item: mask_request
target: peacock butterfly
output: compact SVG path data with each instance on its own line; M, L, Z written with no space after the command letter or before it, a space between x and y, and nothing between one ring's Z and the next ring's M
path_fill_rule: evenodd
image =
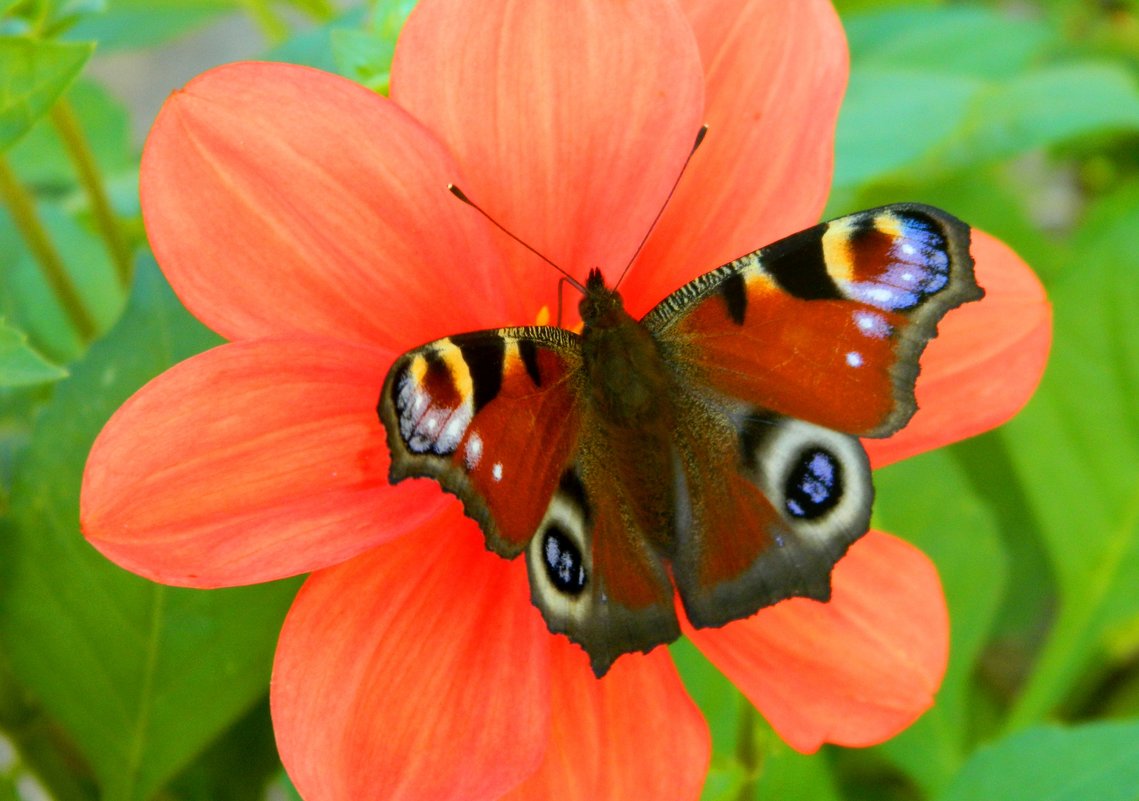
M984 295L974 280L969 226L941 210L918 204L896 204L854 214L814 226L699 276L664 299L638 322L595 268L583 286L581 334L555 327L516 327L455 335L415 348L397 359L388 372L377 407L391 453L390 481L429 476L462 500L466 514L480 523L488 548L506 559L525 554L533 600L550 628L584 647L599 678L624 653L649 650L680 636L674 592L693 627L717 627L795 595L828 600L831 568L869 525L873 490L868 459L857 437L885 437L901 429L916 411L914 392L919 357L946 311Z

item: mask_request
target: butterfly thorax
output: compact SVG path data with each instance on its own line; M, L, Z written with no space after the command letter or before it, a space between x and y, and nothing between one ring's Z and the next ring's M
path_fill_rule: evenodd
M628 314L618 292L607 287L599 271L592 270L586 284L586 294L579 306L583 322L583 360L593 400L602 419L619 428L657 429L667 426L671 416L667 408L669 377L656 342L647 330Z

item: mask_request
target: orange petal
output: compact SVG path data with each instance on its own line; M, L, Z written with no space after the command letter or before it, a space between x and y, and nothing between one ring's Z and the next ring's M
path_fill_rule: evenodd
M104 555L129 570L164 583L202 587L246 584L280 578L337 563L415 526L439 510L444 501L431 486L391 488L387 483L388 457L384 432L374 410L390 352L300 339L236 343L222 346L183 362L147 384L118 410L97 438L87 461L79 509L84 533Z
M829 604L806 599L791 599L722 628L686 631L700 650L743 692L782 737L796 750L811 753L825 742L848 746L866 746L882 742L904 729L932 704L948 663L949 616L935 566L920 550L890 535L872 531L853 546L832 574L833 594Z
M198 318L229 339L291 333L327 335L351 341L414 345L452 332L503 323L501 270L484 220L449 194L447 183L462 180L456 164L431 134L391 102L343 78L299 66L243 62L216 68L198 77L166 102L146 142L141 175L142 207L147 230L158 261L181 299ZM462 285L463 292L442 291L447 285Z
M314 574L303 586L282 628L271 685L273 722L281 759L305 801L368 799L431 801L495 799L535 771L549 740L549 634L529 600L529 589L521 559L510 563L488 553L474 524L453 510L420 532L379 547L346 563Z
M602 267L612 282L632 257L677 175L703 120L703 81L698 52L690 27L676 6L651 0L563 0L548 2L421 0L401 33L392 70L392 96L448 143L464 169L464 191L508 229L580 279L591 267ZM557 274L513 243L517 288L536 303L552 303Z
M976 261L977 280L987 293L980 302L970 303L950 312L939 325L939 336L930 342L923 356L915 394L919 409L906 428L886 440L863 440L875 468L990 430L1015 416L1033 394L1043 373L1051 343L1052 313L1043 287L1031 269L1003 242L974 229L972 251Z
M504 798L513 801L555 800L560 801L624 801L641 798L665 801L698 798L710 758L710 736L702 714L688 696L664 647L647 654L623 655L602 680L595 679L583 650L560 637L554 640L551 683L552 700L551 743L539 771Z
M693 158L669 207L623 287L632 314L638 316L680 285L699 274L818 222L831 182L836 121L848 73L848 51L840 22L829 0L684 0L683 5L693 25L706 69L706 105L707 137Z

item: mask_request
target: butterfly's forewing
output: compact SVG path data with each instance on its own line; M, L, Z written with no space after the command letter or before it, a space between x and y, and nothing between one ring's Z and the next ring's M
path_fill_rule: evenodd
M968 226L940 210L914 203L865 211L815 226L703 275L666 298L642 320L661 342L666 361L681 368L683 380L753 406L859 436L885 436L903 427L916 409L913 392L921 350L936 331L937 321L951 308L983 296L973 277Z
M863 212L816 226L706 274L672 294L644 319L674 374L681 418L677 431L691 521L678 527L673 574L690 620L697 626L717 626L790 596L829 598L829 571L853 541L867 531L873 494L868 460L855 436L888 436L913 415L918 358L946 310L983 295L974 281L967 226L944 212L920 205L898 205Z
M536 531L575 448L580 427L578 398L581 358L578 336L558 328L510 328L459 335L424 345L401 356L389 370L377 411L387 430L393 482L409 477L431 477L462 500L466 513L480 524L489 548L508 559L520 554Z
M393 482L416 476L431 477L462 500L466 513L480 524L490 549L509 559L525 551L533 598L552 631L564 633L587 649L599 676L623 652L648 649L680 635L673 604L673 590L661 552L651 544L660 535L638 520L637 480L622 472L598 421L582 426L584 380L579 336L557 328L535 327L485 331L448 337L403 354L390 368L377 409L387 431Z

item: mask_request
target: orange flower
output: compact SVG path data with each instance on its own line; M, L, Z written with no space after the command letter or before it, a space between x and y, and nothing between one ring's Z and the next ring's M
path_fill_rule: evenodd
M701 122L711 131L621 288L629 311L637 317L689 278L818 220L830 181L834 124L847 73L846 47L835 13L823 0L560 0L556 2L421 0L401 37L392 71L392 100L315 70L274 64L235 64L205 73L167 102L148 140L142 167L142 206L155 255L188 309L232 342L188 360L149 383L115 414L92 449L84 480L80 515L89 541L115 562L159 582L199 587L247 584L312 571L284 624L273 673L272 706L281 757L304 798L562 798L696 798L711 748L703 718L686 694L665 649L622 657L599 682L578 647L549 634L530 600L524 565L487 554L479 531L431 481L387 485L388 455L374 407L387 367L404 349L451 333L529 322L554 299L555 274L444 189L454 182L514 232L577 276L598 264L613 278L631 257L679 171ZM877 743L908 725L931 703L947 662L948 620L935 568L918 550L887 534L870 532L837 565L830 604L794 599L722 628L687 633L797 749ZM1050 338L1049 310L1033 274L1004 246L978 233L973 246L986 299L951 313L924 357L917 417L899 436L867 444L878 465L988 429L1014 414L1036 385Z

